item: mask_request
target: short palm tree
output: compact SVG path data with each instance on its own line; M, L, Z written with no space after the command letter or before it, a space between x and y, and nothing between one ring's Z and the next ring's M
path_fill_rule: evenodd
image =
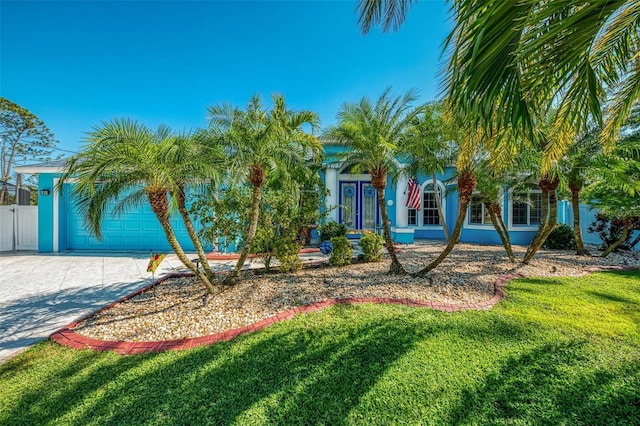
M239 281L241 269L249 254L256 234L260 212L260 202L263 186L268 178L276 173L279 179L294 179L298 175L305 173L308 160L321 154L322 147L318 139L309 132L317 128L319 121L317 114L307 110L295 112L287 108L283 95L272 95L273 107L267 111L262 103L260 96L254 95L244 111L229 104L222 104L209 107L208 111L211 129L225 145L228 166L232 174L232 179L250 184L252 188L250 222L245 241L235 268L223 281L228 285L233 285Z
M501 200L503 192L512 181L508 173L501 173L491 166L488 159L484 159L479 165L476 172L477 181L476 190L476 199L483 204L485 210L488 214L492 224L498 235L502 243L508 257L511 262L515 262L515 257L513 253L510 237L502 215L502 205Z
M476 168L478 164L479 151L485 142L485 136L483 132L478 132L470 126L466 126L466 121L459 115L448 109L444 116L451 133L452 140L458 145L456 163L458 202L456 220L449 241L437 258L414 274L419 277L423 277L438 266L451 252L460 239L464 222L466 218L467 209L471 201L476 184Z
M74 181L73 192L78 198L78 205L91 231L97 238L101 238L101 224L109 203L116 200L113 213L118 214L148 202L162 227L168 242L182 263L195 274L206 287L209 293L216 293L220 290L213 282L214 278L206 260L204 252L195 232L191 229L189 234L205 269L204 273L188 258L177 239L170 221L171 212L175 209L179 210L189 230L190 220L184 214L184 188L196 179L201 181L214 179L219 175L220 163L212 162L212 155L203 155L206 150L195 145L195 141L187 135L179 136L172 135L168 128L162 127L156 132L137 122L125 119L116 119L94 128L87 138L85 147L67 163L67 169L59 181L58 190L62 189L65 182Z
M346 145L350 150L343 155L343 161L347 164L352 164L371 175L372 185L376 191L379 209L382 222L383 236L386 248L392 261L390 268L391 274L405 274L406 272L397 258L391 237L385 198L385 190L387 183L387 174L396 171L398 164L396 158L399 152L399 144L410 123L415 117L419 110L412 106L412 102L416 100L416 92L412 90L402 96L392 96L391 88L387 88L374 104L368 97L364 97L357 103L344 103L338 114L338 124L328 129L325 133L326 137Z
M565 155L561 160L559 164L563 179L562 178L561 187L569 191L571 198L573 217L573 229L577 255L588 255L589 253L584 245L581 228L580 207L581 192L587 183L587 179L590 169L595 165L594 161L602 150L602 146L599 139L600 129L593 126L590 130L581 135L573 141Z
M402 155L408 157L408 164L403 171L409 176L416 176L421 172L431 177L434 189L436 205L445 240L449 241L450 237L442 209L438 187L436 183L436 173L443 173L445 167L452 164L454 160L451 140L443 121L444 102L440 101L426 104L414 118L401 142L400 150Z

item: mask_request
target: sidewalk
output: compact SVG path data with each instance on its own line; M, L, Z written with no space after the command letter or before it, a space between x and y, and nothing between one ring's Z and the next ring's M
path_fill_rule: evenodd
M146 271L150 255L140 252L116 253L93 252L49 254L25 253L4 253L0 254L0 363L47 337L56 330L122 297L153 282L151 274ZM174 254L168 254L156 272L156 279L168 273L187 271ZM233 259L209 260L214 271L231 270L237 262ZM262 268L264 263L258 258L247 260L244 268ZM309 253L300 255L305 263L322 258L319 253Z

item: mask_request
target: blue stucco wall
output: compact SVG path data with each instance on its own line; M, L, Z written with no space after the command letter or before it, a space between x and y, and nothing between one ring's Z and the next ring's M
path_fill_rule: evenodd
M171 247L167 241L163 230L148 204L137 207L118 216L114 216L111 211L106 212L102 225L102 239L98 239L91 235L76 206L74 197L71 191L73 184L65 184L62 193L58 193L58 251L72 250L79 250L172 251ZM51 195L45 196L39 195L38 225L39 239L38 251L43 252L51 252L55 250L54 237L54 180L59 174L39 174L39 194L41 189L47 189L51 191ZM183 249L188 252L196 251L182 221L177 212L172 214L171 223L177 238ZM205 250L210 250L214 247L208 246ZM196 222L196 229L200 228Z
M53 252L53 220L54 178L59 175L47 174L40 174L38 180L38 252ZM40 195L41 191L46 189L51 192L46 196Z

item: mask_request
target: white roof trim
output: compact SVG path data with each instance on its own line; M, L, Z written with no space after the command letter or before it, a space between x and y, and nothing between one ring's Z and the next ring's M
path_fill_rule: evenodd
M66 171L66 168L61 166L50 166L28 165L16 167L14 169L15 172L23 174L30 174L51 173L61 173Z

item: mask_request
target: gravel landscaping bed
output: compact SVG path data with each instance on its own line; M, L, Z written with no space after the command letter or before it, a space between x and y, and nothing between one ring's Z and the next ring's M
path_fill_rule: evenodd
M248 272L241 283L214 297L206 298L204 287L191 277L172 278L164 281L150 290L91 317L78 325L74 331L87 337L103 340L130 341L152 341L181 339L213 334L248 325L294 307L330 299L360 297L376 297L447 303L473 303L489 299L494 293L493 283L501 274L518 273L529 276L562 276L581 275L589 266L609 266L640 267L640 252L612 253L606 260L598 257L599 252L592 247L593 257L576 256L568 251L540 251L529 265L509 262L501 246L484 246L460 243L445 261L425 278L416 278L409 276L394 276L387 273L390 262L360 263L345 267L331 267L309 268L296 273L270 274ZM431 261L442 251L444 243L402 245L399 259L408 271L415 272ZM515 255L521 259L527 248L514 246Z

